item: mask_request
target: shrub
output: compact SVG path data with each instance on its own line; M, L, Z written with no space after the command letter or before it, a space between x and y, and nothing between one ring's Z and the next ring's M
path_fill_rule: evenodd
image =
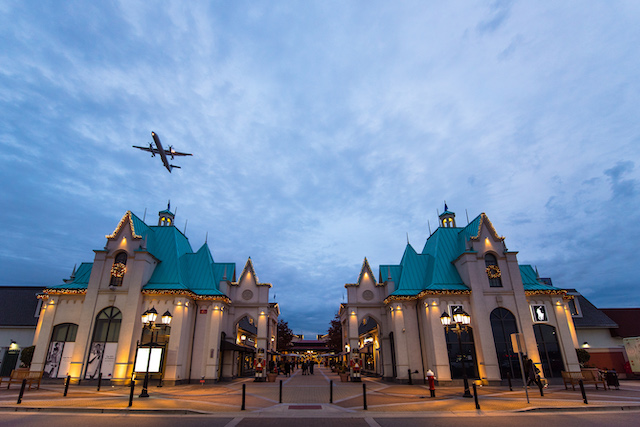
M31 364L35 348L35 346L30 346L22 349L21 356L20 354L21 367L29 368Z

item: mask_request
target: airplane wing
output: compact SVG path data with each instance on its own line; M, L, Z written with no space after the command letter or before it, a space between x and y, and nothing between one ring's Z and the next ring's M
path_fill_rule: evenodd
M180 152L172 151L168 153L173 156L192 156L192 154L190 153L184 153Z
M157 154L159 151L155 148L149 147L133 146L131 147L136 148L145 151L150 152L154 154Z

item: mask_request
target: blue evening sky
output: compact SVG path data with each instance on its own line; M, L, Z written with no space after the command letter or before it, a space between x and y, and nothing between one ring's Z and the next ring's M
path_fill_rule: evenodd
M377 275L379 265L399 263L407 240L420 252L446 201L461 226L484 211L522 264L530 263L559 287L576 288L599 307L640 306L636 245L640 234L640 24L639 1L393 1L0 1L0 258L1 284L57 285L81 262L90 261L128 209L152 225L169 200L195 251L207 238L216 262L235 262L239 271L251 256L261 282L271 282L284 318L297 333L324 333L344 296L344 284L356 281L365 255ZM173 161L184 168L169 174L159 160L130 146L148 144L155 130L164 143L195 155Z

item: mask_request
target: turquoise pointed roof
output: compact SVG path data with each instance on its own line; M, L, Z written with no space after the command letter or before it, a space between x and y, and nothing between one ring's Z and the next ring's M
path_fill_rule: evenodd
M484 214L480 214L465 227L438 227L434 233L428 238L421 254L417 253L409 243L406 247L400 265L381 265L379 275L381 282L388 280L389 275L397 286L390 296L415 296L425 291L470 291L469 287L463 282L454 264L455 260L464 253L476 252L472 246L473 242L479 235L484 220L486 226L493 227ZM525 291L549 291L554 292L562 290L542 283L538 280L535 271L528 265L521 265L520 269ZM472 245L467 245L470 240Z
M215 263L207 243L203 244L197 252L194 253L187 237L174 226L149 226L132 213L127 211L119 226L126 226L128 222L132 228L133 234L146 241L146 250L141 248L135 251L147 251L159 261L154 270L148 282L143 286L143 290L164 290L187 291L204 296L225 296L219 289L220 280L235 280L235 263ZM73 281L59 285L50 287L47 289L87 289L93 263L83 263L77 270ZM113 238L115 233L106 237Z

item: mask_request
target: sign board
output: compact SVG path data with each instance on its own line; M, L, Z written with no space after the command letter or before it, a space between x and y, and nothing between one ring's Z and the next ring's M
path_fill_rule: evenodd
M545 305L530 305L531 312L532 316L534 322L547 322L548 318L547 314L546 307Z
M521 333L511 333L511 338L513 353L526 353L526 347L524 337L525 336Z
M636 373L640 373L640 337L635 337L631 338L624 338L623 341L627 355L629 359L629 362L632 372Z
M146 372L153 373L157 373L161 372L161 365L163 350L163 348L156 348L142 347L137 349L137 354L136 361L134 369L135 372L146 373Z

